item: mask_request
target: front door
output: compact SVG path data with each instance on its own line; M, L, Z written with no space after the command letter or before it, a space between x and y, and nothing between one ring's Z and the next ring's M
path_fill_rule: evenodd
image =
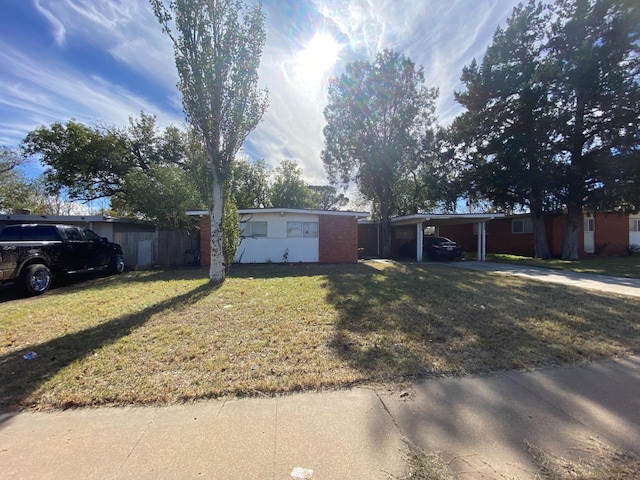
M591 254L595 253L595 219L592 217L584 216L584 249L585 253Z

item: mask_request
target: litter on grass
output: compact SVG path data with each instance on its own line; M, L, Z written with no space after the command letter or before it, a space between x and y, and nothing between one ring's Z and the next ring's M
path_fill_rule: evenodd
M291 473L291 476L292 480L308 480L312 479L313 471L314 470L299 467L295 467Z

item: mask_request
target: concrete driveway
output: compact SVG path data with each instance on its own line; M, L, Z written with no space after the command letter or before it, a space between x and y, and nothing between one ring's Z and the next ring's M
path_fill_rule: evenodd
M465 260L456 262L443 262L442 264L457 268L461 268L491 273L511 275L580 288L629 296L640 297L640 279L614 277L594 274L587 274L563 271L526 266L489 262L469 261Z

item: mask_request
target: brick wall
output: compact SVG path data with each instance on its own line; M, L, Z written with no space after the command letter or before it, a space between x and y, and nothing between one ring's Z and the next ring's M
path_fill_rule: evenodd
M210 266L210 236L211 226L210 217L207 215L200 217L200 266Z
M358 225L355 217L343 216L337 216L319 215L319 263L356 263L358 259Z
M516 234L512 233L512 218L506 218L504 219L495 219L488 222L488 231L486 235L486 249L487 253L508 253L517 255L532 256L534 251L533 236L531 233L520 233ZM456 225L446 225L438 228L439 235L449 238L458 243L464 252L477 252L478 248L478 236L473 233L474 224L470 223Z
M629 251L629 216L615 213L597 213L595 216L595 248L596 254L605 255L615 255L613 256L627 255Z

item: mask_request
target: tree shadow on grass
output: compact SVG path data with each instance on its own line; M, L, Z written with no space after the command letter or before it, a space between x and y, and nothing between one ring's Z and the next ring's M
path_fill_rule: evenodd
M276 263L272 264L236 264L232 265L229 276L235 278L241 278L245 279L252 278L268 279L273 278L300 277L317 276L329 276L360 272L364 268L362 264L329 264L307 263L289 263L287 264Z
M115 342L143 325L156 314L176 307L195 303L219 287L207 283L178 296L173 297L134 313L128 314L88 329L58 337L49 341L0 356L0 406L5 410L16 410L30 407L28 399L33 392L67 366L86 357L96 350ZM24 359L32 350L38 355L32 360ZM65 405L72 408L77 405Z
M640 327L634 319L638 304L637 300L616 298L564 286L547 284L512 278L503 281L481 272L465 272L428 264L395 264L384 269L362 268L357 272L332 275L326 283L328 301L336 308L338 315L335 334L330 344L335 354L360 372L369 381L403 381L435 376L459 375L580 363L635 352L640 344Z
M173 280L180 279L189 280L206 278L208 272L203 268L193 268L179 267L150 270L126 271L118 276L104 272L92 272L67 275L59 275L55 277L50 290L43 294L45 296L58 294L77 289L109 289L114 282L126 284L146 283L161 280ZM34 299L39 297L28 297L23 289L15 283L9 283L0 286L0 303L16 300L25 300Z

